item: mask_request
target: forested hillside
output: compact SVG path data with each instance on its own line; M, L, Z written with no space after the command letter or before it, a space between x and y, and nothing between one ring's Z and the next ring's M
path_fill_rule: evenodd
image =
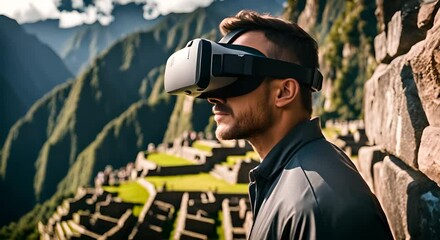
M16 21L5 16L0 15L0 99L0 117L1 121L0 128L0 145L1 147L8 133L9 128L21 117L28 111L34 102L41 98L53 88L57 85L65 82L73 76L56 53L46 45L39 41L36 37L25 32L21 26Z
M378 26L375 14L376 5L375 1L353 0L348 1L336 0L323 1L315 0L300 0L296 1L289 1L289 6L283 16L296 22L314 36L318 42L320 55L320 67L325 77L322 93L315 96L315 114L320 116L323 123L328 119L352 120L362 118L363 86L364 82L371 76L377 64L374 57L373 40L377 33Z

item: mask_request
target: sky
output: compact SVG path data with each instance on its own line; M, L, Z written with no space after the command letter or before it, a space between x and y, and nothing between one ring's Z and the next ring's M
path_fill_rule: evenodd
M215 0L92 0L93 4L89 5L85 4L84 0L71 0L73 11L68 11L64 10L60 11L58 7L61 3L61 0L0 0L0 15L5 15L16 20L19 24L39 21L49 19L59 19L60 27L64 28L68 28L84 24L92 24L98 21L103 25L109 25L113 20L112 12L115 4L119 4L124 5L133 2L143 5L145 19L153 19L161 15L166 15L173 12L181 13L182 12L190 12L199 7L205 7L210 5Z

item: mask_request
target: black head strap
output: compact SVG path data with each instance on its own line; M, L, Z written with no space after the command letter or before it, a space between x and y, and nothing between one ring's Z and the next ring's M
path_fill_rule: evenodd
M275 74L270 77L296 77L298 81L300 81L308 85L313 92L320 91L322 86L323 76L317 68L312 69L303 67L295 64L268 58L255 58L254 65L256 76L252 78L248 77L241 78L232 84L226 87L210 93L205 93L201 95L202 98L207 97L211 94L216 95L220 95L226 91L230 95L237 96L243 94L243 92L237 89L248 89L244 92L249 92L256 88L261 83L265 76L270 76L265 73L267 69L267 60L272 61L277 63L271 65ZM223 44L230 44L249 29L238 29L230 32L223 37L219 42ZM240 60L244 60L245 59L239 56ZM258 78L258 81L254 80Z
M225 35L218 43L222 43L229 44L231 43L241 35L248 30L246 29L236 29L238 30L234 30Z

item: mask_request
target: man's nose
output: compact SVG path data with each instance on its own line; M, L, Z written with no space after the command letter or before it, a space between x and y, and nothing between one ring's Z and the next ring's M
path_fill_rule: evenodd
M226 102L226 100L222 98L207 98L208 102L212 104L225 104Z

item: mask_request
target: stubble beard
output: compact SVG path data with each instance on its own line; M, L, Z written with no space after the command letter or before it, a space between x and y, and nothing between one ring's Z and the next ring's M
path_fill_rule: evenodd
M223 140L244 139L249 140L260 134L266 130L272 125L273 119L270 111L266 101L260 101L260 103L255 105L257 106L252 109L249 108L245 111L239 114L232 114L233 122L227 125L223 123L218 124L216 131L216 136L219 140Z

